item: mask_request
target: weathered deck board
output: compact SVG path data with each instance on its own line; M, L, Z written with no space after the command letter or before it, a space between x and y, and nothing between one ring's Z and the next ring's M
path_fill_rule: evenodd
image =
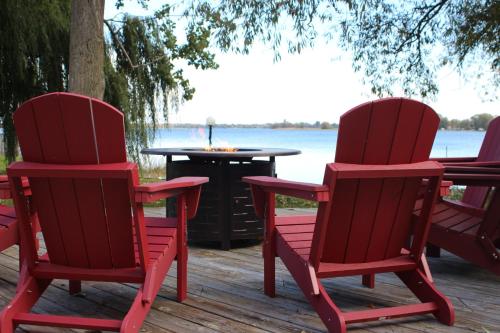
M170 271L143 328L144 332L324 332L325 328L316 314L311 308L287 271L279 261L277 267L277 298L271 299L262 293L263 282L262 259L260 253L260 245L250 245L226 252L194 245L190 246L188 276L188 299L183 303L175 303L175 263ZM431 315L380 322L351 325L350 332L406 332L410 333L427 332L500 332L500 278L444 252L441 259L429 259L436 283L440 290L449 296L456 308L457 319L454 328L439 324ZM117 318L121 316L135 295L136 285L89 282L83 284L84 297L72 297L67 294L67 281L55 281L35 308L37 312ZM351 277L328 280L325 284L338 304L345 309L358 309L383 305L400 305L415 298L392 274L382 274L377 277L376 289L372 290L362 287L360 277ZM0 253L0 308L14 295L18 271L17 246ZM67 329L45 329L24 326L17 332L75 332ZM163 210L148 210L149 215L163 214Z

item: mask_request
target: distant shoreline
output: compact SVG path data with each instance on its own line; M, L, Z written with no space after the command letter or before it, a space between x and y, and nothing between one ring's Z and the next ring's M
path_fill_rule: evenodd
M258 124L256 125L234 124L222 124L218 125L215 125L214 128L228 128L251 129L255 129L260 128L264 129L281 130L316 130L321 131L338 130L338 127L327 128L309 127L293 127L295 126L287 127L273 127L269 125L262 125ZM206 125L198 124L172 124L168 125L162 125L158 126L158 129L171 129L180 128L178 129L206 128ZM462 131L467 132L485 132L485 129L448 129L442 128L437 131L453 131L458 132Z

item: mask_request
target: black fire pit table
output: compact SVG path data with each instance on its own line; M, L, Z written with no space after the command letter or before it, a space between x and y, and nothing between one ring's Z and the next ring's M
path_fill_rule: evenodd
M188 240L196 242L215 241L220 242L222 250L230 250L232 240L255 239L263 239L263 221L255 216L249 185L240 181L243 176L276 176L275 167L275 157L300 154L300 150L273 148L210 148L211 150L200 148L149 148L141 150L143 154L158 155L166 156L166 172L167 180L183 176L205 176L210 178L209 183L203 186L197 216L188 223ZM173 216L175 209L175 202L169 199L167 203L167 216ZM172 156L187 156L188 160L173 160ZM269 157L269 160L257 160L253 157Z

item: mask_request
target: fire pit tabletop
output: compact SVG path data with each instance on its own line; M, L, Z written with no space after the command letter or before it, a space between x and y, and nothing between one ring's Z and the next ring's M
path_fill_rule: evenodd
M281 156L296 155L301 153L301 150L278 148L260 148L246 147L242 148L236 147L237 151L220 151L222 150L212 151L206 150L201 147L184 147L180 148L147 148L142 150L141 153L153 155L174 156L193 156L198 157L221 158L240 158L245 157L247 158L273 156Z

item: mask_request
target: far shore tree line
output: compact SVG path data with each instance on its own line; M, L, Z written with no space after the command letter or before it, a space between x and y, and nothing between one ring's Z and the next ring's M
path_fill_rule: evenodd
M338 129L339 123L323 121L324 122L317 121L313 123L303 122L290 122L285 119L281 122L258 124L217 124L216 127L227 128L260 128L283 129L319 129L323 130L334 129ZM486 130L489 124L496 116L486 113L477 114L467 119L448 119L447 117L440 115L440 124L439 128L445 130L472 130L479 131ZM166 124L161 127L184 128L192 128L202 127L206 126L202 124L186 123L180 123L178 124Z
M325 121L321 122L317 121L313 123L303 122L295 122L295 123L285 120L282 122L271 123L257 124L216 124L215 127L226 128L260 128L283 129L338 129L338 123L332 123ZM161 126L164 128L195 128L203 127L207 126L203 124L189 123L178 123L176 124L165 124Z
M467 119L460 120L458 119L449 119L446 117L440 115L440 129L455 130L474 130L479 131L486 130L491 120L495 119L495 116L487 113L483 113L481 114L477 114Z

